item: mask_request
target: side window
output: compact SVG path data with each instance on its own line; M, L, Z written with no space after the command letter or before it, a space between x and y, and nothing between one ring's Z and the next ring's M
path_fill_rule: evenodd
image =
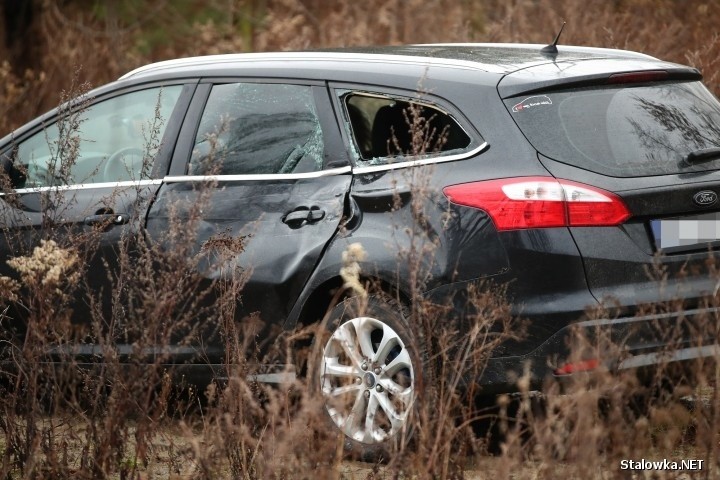
M189 175L222 174L226 175L255 174L276 174L310 172L322 169L324 148L322 131L316 111L311 87L297 85L275 84L238 83L232 84L215 85L212 89L200 123L188 171Z
M12 177L14 188L27 188L70 184L83 184L137 180L148 177L169 117L181 92L182 86L169 86L128 93L105 100L79 111L70 113L17 145L13 160L15 173Z
M350 123L351 132L359 158L359 162L364 165L391 163L397 156L437 155L466 148L470 145L471 139L459 124L447 113L435 106L406 98L360 93L348 93L342 97Z

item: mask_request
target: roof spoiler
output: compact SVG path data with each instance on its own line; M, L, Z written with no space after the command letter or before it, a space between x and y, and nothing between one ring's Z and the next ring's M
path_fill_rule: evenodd
M521 95L541 93L589 86L601 86L637 83L635 84L677 80L682 81L695 81L703 79L700 71L694 68L665 63L660 63L664 68L642 68L623 70L605 71L601 73L592 73L573 75L569 75L570 71L547 70L547 75L540 74L536 69L548 66L544 65L524 70L507 75L498 83L498 92L503 99Z

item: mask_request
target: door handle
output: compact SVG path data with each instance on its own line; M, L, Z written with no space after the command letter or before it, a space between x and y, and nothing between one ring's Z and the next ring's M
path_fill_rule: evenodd
M319 221L325 217L325 211L315 206L310 208L305 207L301 207L287 214L282 221L293 228L298 228L307 223L313 223Z
M308 222L312 223L320 220L324 218L325 214L324 210L320 210L319 208L315 207L314 207L310 209L308 216Z
M84 222L86 225L93 226L101 225L107 228L114 225L120 225L127 224L129 220L129 216L127 214L117 213L107 213L101 214L92 215L85 217Z

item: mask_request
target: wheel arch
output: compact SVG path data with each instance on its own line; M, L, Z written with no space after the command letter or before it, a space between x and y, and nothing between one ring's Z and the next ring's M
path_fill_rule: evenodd
M310 325L322 319L334 306L353 295L351 289L344 287L344 281L339 274L326 279L312 288L295 315L290 317L285 327L290 329L300 325L305 326ZM377 275L361 275L360 281L368 289L368 293L387 295L406 305L410 305L410 295L396 283Z

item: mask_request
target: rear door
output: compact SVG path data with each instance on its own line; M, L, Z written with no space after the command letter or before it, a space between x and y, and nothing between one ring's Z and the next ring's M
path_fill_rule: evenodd
M192 242L191 251L203 257L199 268L207 283L241 274L245 283L237 299L235 317L249 338L272 340L273 335L259 333L269 327L279 327L293 306L328 243L338 229L351 179L347 155L342 145L326 88L323 83L271 80L222 79L202 81L193 100L176 149L170 176L166 177L148 217L148 230L153 237L168 242ZM203 336L207 338L205 357L212 361L219 361L224 353L212 319L198 319ZM179 228L184 232L182 238L167 236ZM201 300L206 304L212 297Z
M621 225L612 227L571 226L570 230L582 255L589 287L595 297L630 314L637 304L679 299L686 309L697 306L700 298L716 290L717 281L708 265L715 257L720 238L720 103L702 84L692 70L657 68L647 71L596 74L594 79L569 88L561 86L530 94L517 94L504 99L510 114L539 153L540 160L554 177L588 184L617 194L630 210L631 217ZM565 74L572 78L572 66Z

